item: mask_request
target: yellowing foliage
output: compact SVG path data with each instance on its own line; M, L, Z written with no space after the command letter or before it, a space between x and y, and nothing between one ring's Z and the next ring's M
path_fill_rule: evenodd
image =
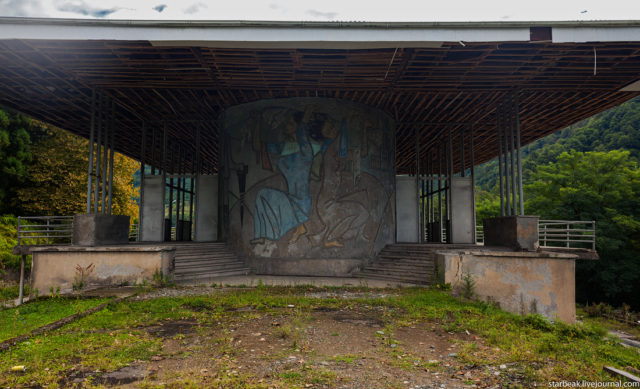
M36 215L71 215L86 212L88 155L89 141L60 129L52 127L47 127L43 138L33 144L33 161L29 170L29 182L17 191L18 196L14 201L15 205L23 209L26 213ZM131 216L132 220L137 219L138 209L135 199L137 192L133 186L134 174L139 166L136 161L120 154L115 154L114 161L113 202L112 213Z

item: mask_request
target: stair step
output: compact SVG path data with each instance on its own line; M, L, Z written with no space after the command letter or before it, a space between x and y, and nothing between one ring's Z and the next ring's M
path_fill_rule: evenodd
M231 266L238 265L245 266L244 262L238 261L231 261L219 262L203 262L184 264L176 263L174 266L175 269L184 269L201 268L214 267L227 266Z
M414 271L408 272L404 270L396 269L378 268L374 268L368 267L363 270L363 272L381 274L385 274L411 277L416 276L424 277L428 278L433 276L435 272L422 272Z
M244 271L249 269L244 266L235 266L233 267L207 268L205 269L194 269L187 271L179 271L173 272L174 276L197 275L199 274L204 275L217 274L221 272Z
M209 259L218 259L237 258L237 256L233 254L221 254L217 253L219 254L202 254L176 255L174 258L177 260L191 260L204 258Z
M245 267L245 269L233 271L225 271L213 273L199 274L175 275L174 280L178 282L183 281L189 281L204 280L213 279L219 277L231 276L240 275L245 275L249 274L249 269Z
M408 283L422 285L430 285L430 280L426 279L416 278L401 277L371 273L367 273L363 272L364 273L359 273L359 276L365 278L376 279L401 283Z

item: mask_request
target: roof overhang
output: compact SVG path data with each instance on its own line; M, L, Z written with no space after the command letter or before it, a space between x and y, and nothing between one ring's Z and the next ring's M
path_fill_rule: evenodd
M0 103L84 136L88 135L91 89L97 89L112 97L122 109L119 127L128 140L117 145L119 150L138 159L141 121L168 120L176 137L188 129L187 120L199 120L215 127L206 135L213 149L205 156L212 165L217 160L215 118L229 106L264 98L318 96L347 99L380 108L395 118L398 124L398 167L401 172L411 167L416 133L425 143L432 142L446 123L474 126L477 163L495 157L495 103L514 89L519 91L524 144L638 95L634 82L640 79L640 21L550 22L412 23L217 21L155 21L0 18Z

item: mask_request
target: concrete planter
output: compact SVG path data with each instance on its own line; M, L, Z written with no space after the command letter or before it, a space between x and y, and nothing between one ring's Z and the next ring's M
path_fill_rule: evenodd
M497 246L508 247L517 251L536 251L539 247L538 224L539 216L530 216L520 215L518 216L505 216L486 219L483 221L484 235L484 242L485 246Z

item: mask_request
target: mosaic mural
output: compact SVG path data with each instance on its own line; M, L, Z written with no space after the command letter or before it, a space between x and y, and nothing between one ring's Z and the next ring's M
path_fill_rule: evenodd
M225 111L219 174L222 180L223 225L227 225L229 241L244 249L249 255L266 257L349 258L369 257L394 239L395 127L393 120L383 113L369 107L335 99L311 98L265 100L234 107Z

